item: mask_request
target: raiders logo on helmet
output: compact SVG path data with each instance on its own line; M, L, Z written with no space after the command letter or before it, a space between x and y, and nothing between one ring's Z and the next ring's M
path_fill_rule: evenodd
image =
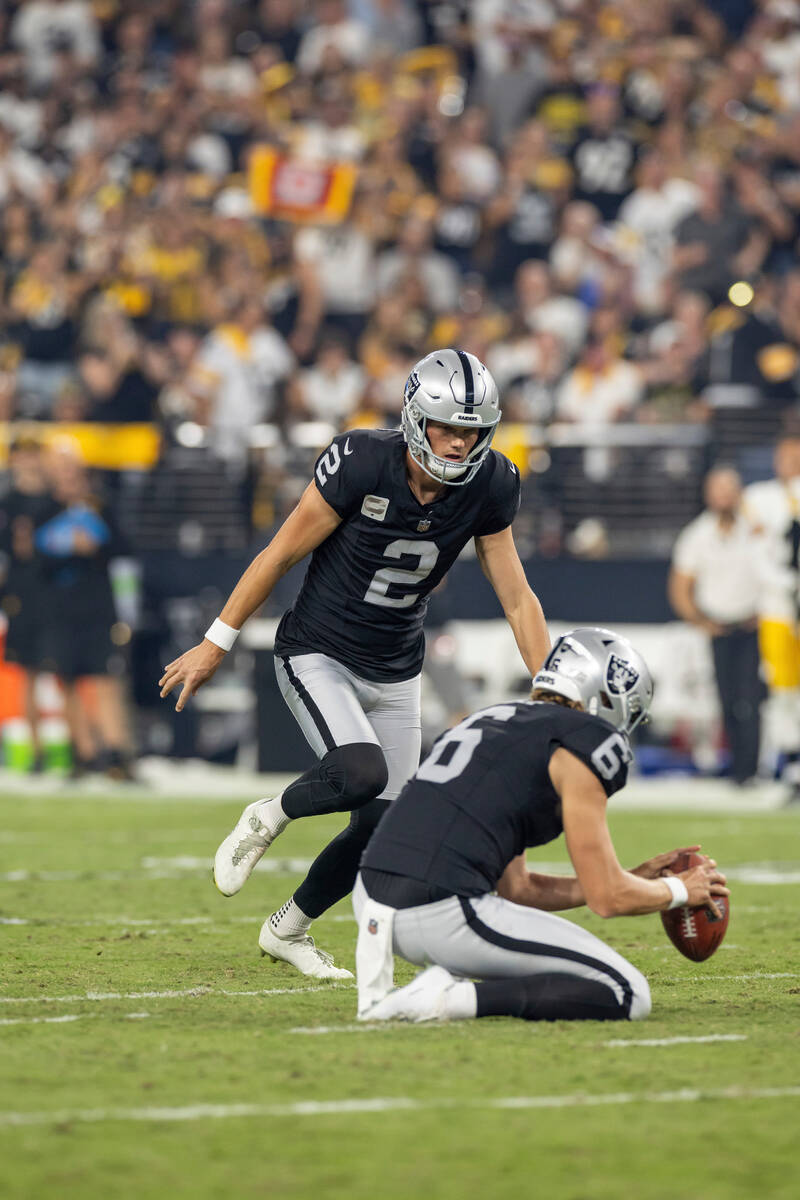
M606 680L609 691L616 695L625 694L634 688L639 678L639 673L626 662L613 653L609 659L606 671Z
M405 390L405 398L407 401L412 399L414 395L418 390L420 386L420 381L416 372L412 371L407 380Z

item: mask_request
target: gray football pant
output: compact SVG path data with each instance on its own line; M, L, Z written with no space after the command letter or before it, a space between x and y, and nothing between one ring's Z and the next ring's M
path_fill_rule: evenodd
M555 914L521 906L492 894L469 899L454 896L438 902L393 912L392 952L417 965L439 964L455 975L480 980L526 977L548 973L562 973L600 982L611 989L631 1020L647 1017L651 1007L649 986L643 974L593 934ZM360 874L353 892L353 905L359 928L368 897Z
M383 751L388 769L388 784L380 796L393 801L419 764L421 741L420 695L420 676L401 682L373 682L362 679L336 660L319 653L275 657L275 669L281 693L311 747L320 758L337 746L367 742L379 745Z

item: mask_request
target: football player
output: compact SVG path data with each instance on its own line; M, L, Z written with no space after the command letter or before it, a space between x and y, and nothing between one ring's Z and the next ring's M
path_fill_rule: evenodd
M485 366L470 353L449 349L432 352L415 366L405 386L401 430L356 430L336 437L317 461L312 480L295 509L264 551L248 567L203 641L167 666L160 682L162 697L181 685L177 710L212 676L245 620L266 600L279 577L308 554L312 557L299 597L280 623L274 647L279 689L320 761L278 796L249 804L215 856L214 880L224 896L237 893L268 846L293 818L350 810L350 824L321 852L295 894L264 922L258 941L263 952L317 978L353 978L315 945L308 931L313 921L352 890L362 852L381 815L417 767L420 749L420 671L424 653L423 622L427 599L471 537L475 539L478 558L501 603L525 663L533 675L548 653L549 640L540 604L529 587L512 538L511 523L519 507L520 481L516 466L490 446L501 414L496 384Z
M759 621L759 640L762 662L770 694L769 703L776 740L783 759L782 778L788 786L789 802L800 802L800 435L782 437L774 450L774 479L752 484L744 491L743 510L763 538L761 615Z
M585 904L602 917L651 913L683 905L713 904L713 897L726 895L725 879L710 859L679 875L668 873L681 849L661 854L628 872L618 862L606 822L606 799L624 786L631 754L628 735L647 714L653 688L646 664L628 641L603 628L579 628L561 637L533 681L532 701L499 704L479 712L444 734L379 825L364 854L353 901L360 924L356 954L360 1020L444 1020L504 1015L530 1019L641 1019L651 1010L648 983L640 972L593 934L553 913ZM527 872L524 850L552 842L563 830L575 873L571 878ZM393 952L417 965L432 964L407 986L392 991Z

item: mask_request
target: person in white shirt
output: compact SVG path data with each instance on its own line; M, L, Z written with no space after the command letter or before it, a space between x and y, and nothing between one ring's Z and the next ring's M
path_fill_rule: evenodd
M592 337L587 343L576 365L567 373L558 390L556 398L556 419L588 427L604 426L630 417L644 395L644 380L638 366L614 354L605 340L599 337Z
M350 358L346 340L333 333L323 336L316 360L312 366L297 373L290 388L292 409L295 415L303 419L329 422L339 429L344 428L358 407L367 382L365 370Z
M760 704L763 693L760 672L757 626L761 584L755 565L760 551L758 537L742 510L742 487L739 475L733 468L720 466L710 470L703 487L707 508L681 532L675 544L668 587L670 603L679 617L709 634L723 719L731 753L731 777L738 786L749 783L757 772L760 741Z
M25 56L27 77L35 87L43 86L51 79L59 50L67 48L81 68L92 67L98 60L101 49L99 30L92 6L87 0L33 0L18 7L10 28L10 40Z
M286 379L295 366L295 358L282 336L266 322L261 303L246 296L231 313L231 320L215 327L205 339L190 370L189 387L197 405L196 420L208 429L210 445L218 457L241 469L246 465L252 426L276 416L278 385Z

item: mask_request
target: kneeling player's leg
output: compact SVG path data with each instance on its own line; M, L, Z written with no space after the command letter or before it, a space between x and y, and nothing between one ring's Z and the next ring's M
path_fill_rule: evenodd
M530 1019L642 1019L650 1013L650 991L645 977L634 967L594 935L558 916L512 904L493 895L473 900L456 899L396 913L394 931L395 951L415 963L433 962L446 971L423 973L409 1002L411 1010L449 1019L504 1015ZM387 997L386 1006L397 1008L399 1001ZM480 981L453 980L452 976L467 976ZM426 1016L411 1015L416 1021Z

